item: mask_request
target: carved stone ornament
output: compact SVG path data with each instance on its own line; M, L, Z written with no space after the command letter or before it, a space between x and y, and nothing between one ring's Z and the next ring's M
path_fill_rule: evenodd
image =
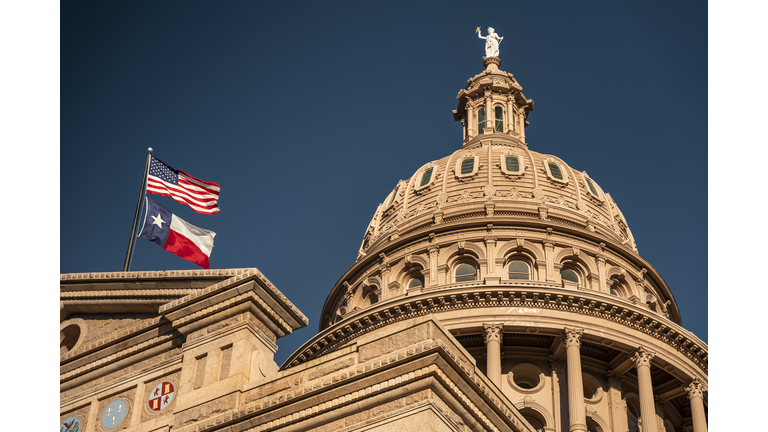
M703 394L707 389L706 385L705 385L697 378L696 378L687 386L683 389L687 392L689 400L696 397L703 398Z
M615 374L612 370L608 370L605 375L605 380L609 387L613 388L621 392L622 376Z
M564 331L565 340L564 341L566 347L575 346L580 347L580 340L583 334L583 330L565 328Z
M439 206L441 206L447 201L448 197L448 196L445 192L441 192L437 197L437 202Z
M490 198L491 200L495 196L496 190L495 186L490 185L486 185L483 189L484 195Z
M503 326L500 324L484 324L484 331L483 335L485 344L487 344L492 341L501 343L501 338Z
M651 359L655 356L655 353L648 350L643 347L641 347L636 350L631 357L635 363L637 367L645 366L650 367L650 363Z
M566 369L566 359L562 357L549 356L550 367L553 372L560 373L564 373Z

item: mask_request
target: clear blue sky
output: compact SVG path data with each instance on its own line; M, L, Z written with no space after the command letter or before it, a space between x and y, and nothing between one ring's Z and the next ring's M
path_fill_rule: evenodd
M81 1L61 3L61 138L60 273L121 271L148 146L169 165L221 186L220 215L200 215L166 197L151 197L192 224L217 232L211 268L257 267L310 318L310 326L278 341L277 364L317 332L320 309L333 284L354 261L364 231L375 209L399 180L409 178L423 163L443 157L461 146L461 128L452 118L456 95L468 78L482 71L483 44L473 29L492 26L504 39L500 46L502 69L513 74L536 105L526 132L531 150L557 155L574 168L587 171L618 203L632 230L640 252L664 277L680 306L684 326L707 342L707 2L378 2L114 2ZM138 239L132 271L198 268L146 240ZM80 211L87 202L88 216Z

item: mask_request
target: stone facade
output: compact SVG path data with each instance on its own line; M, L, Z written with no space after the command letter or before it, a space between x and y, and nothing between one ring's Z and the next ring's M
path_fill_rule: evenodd
M673 294L659 273L639 255L636 241L615 201L584 171L575 170L557 157L528 150L524 131L533 103L497 58L486 58L485 68L459 92L454 118L462 123L462 149L420 167L411 178L400 181L377 209L366 231L355 263L331 290L321 312L320 331L278 367L273 360L279 338L308 324L307 318L256 269L71 274L61 275L60 382L62 432L126 431L467 431L642 432L706 431L708 346L683 327Z

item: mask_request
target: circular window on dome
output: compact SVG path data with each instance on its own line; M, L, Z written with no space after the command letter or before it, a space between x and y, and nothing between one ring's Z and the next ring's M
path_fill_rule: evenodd
M522 363L513 367L507 375L507 380L511 387L515 389L518 392L526 394L536 393L543 388L545 380L543 372L539 368L532 364L528 363Z
M457 266L455 272L455 282L460 282L473 281L477 280L477 268L473 264L467 263L462 263Z

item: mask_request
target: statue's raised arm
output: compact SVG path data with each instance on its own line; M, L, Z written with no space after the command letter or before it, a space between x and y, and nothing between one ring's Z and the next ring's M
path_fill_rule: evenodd
M499 57L499 43L504 39L497 34L496 34L493 28L489 26L488 31L488 35L485 37L482 36L480 31L478 31L478 38L486 40L485 50L486 54L486 57Z

